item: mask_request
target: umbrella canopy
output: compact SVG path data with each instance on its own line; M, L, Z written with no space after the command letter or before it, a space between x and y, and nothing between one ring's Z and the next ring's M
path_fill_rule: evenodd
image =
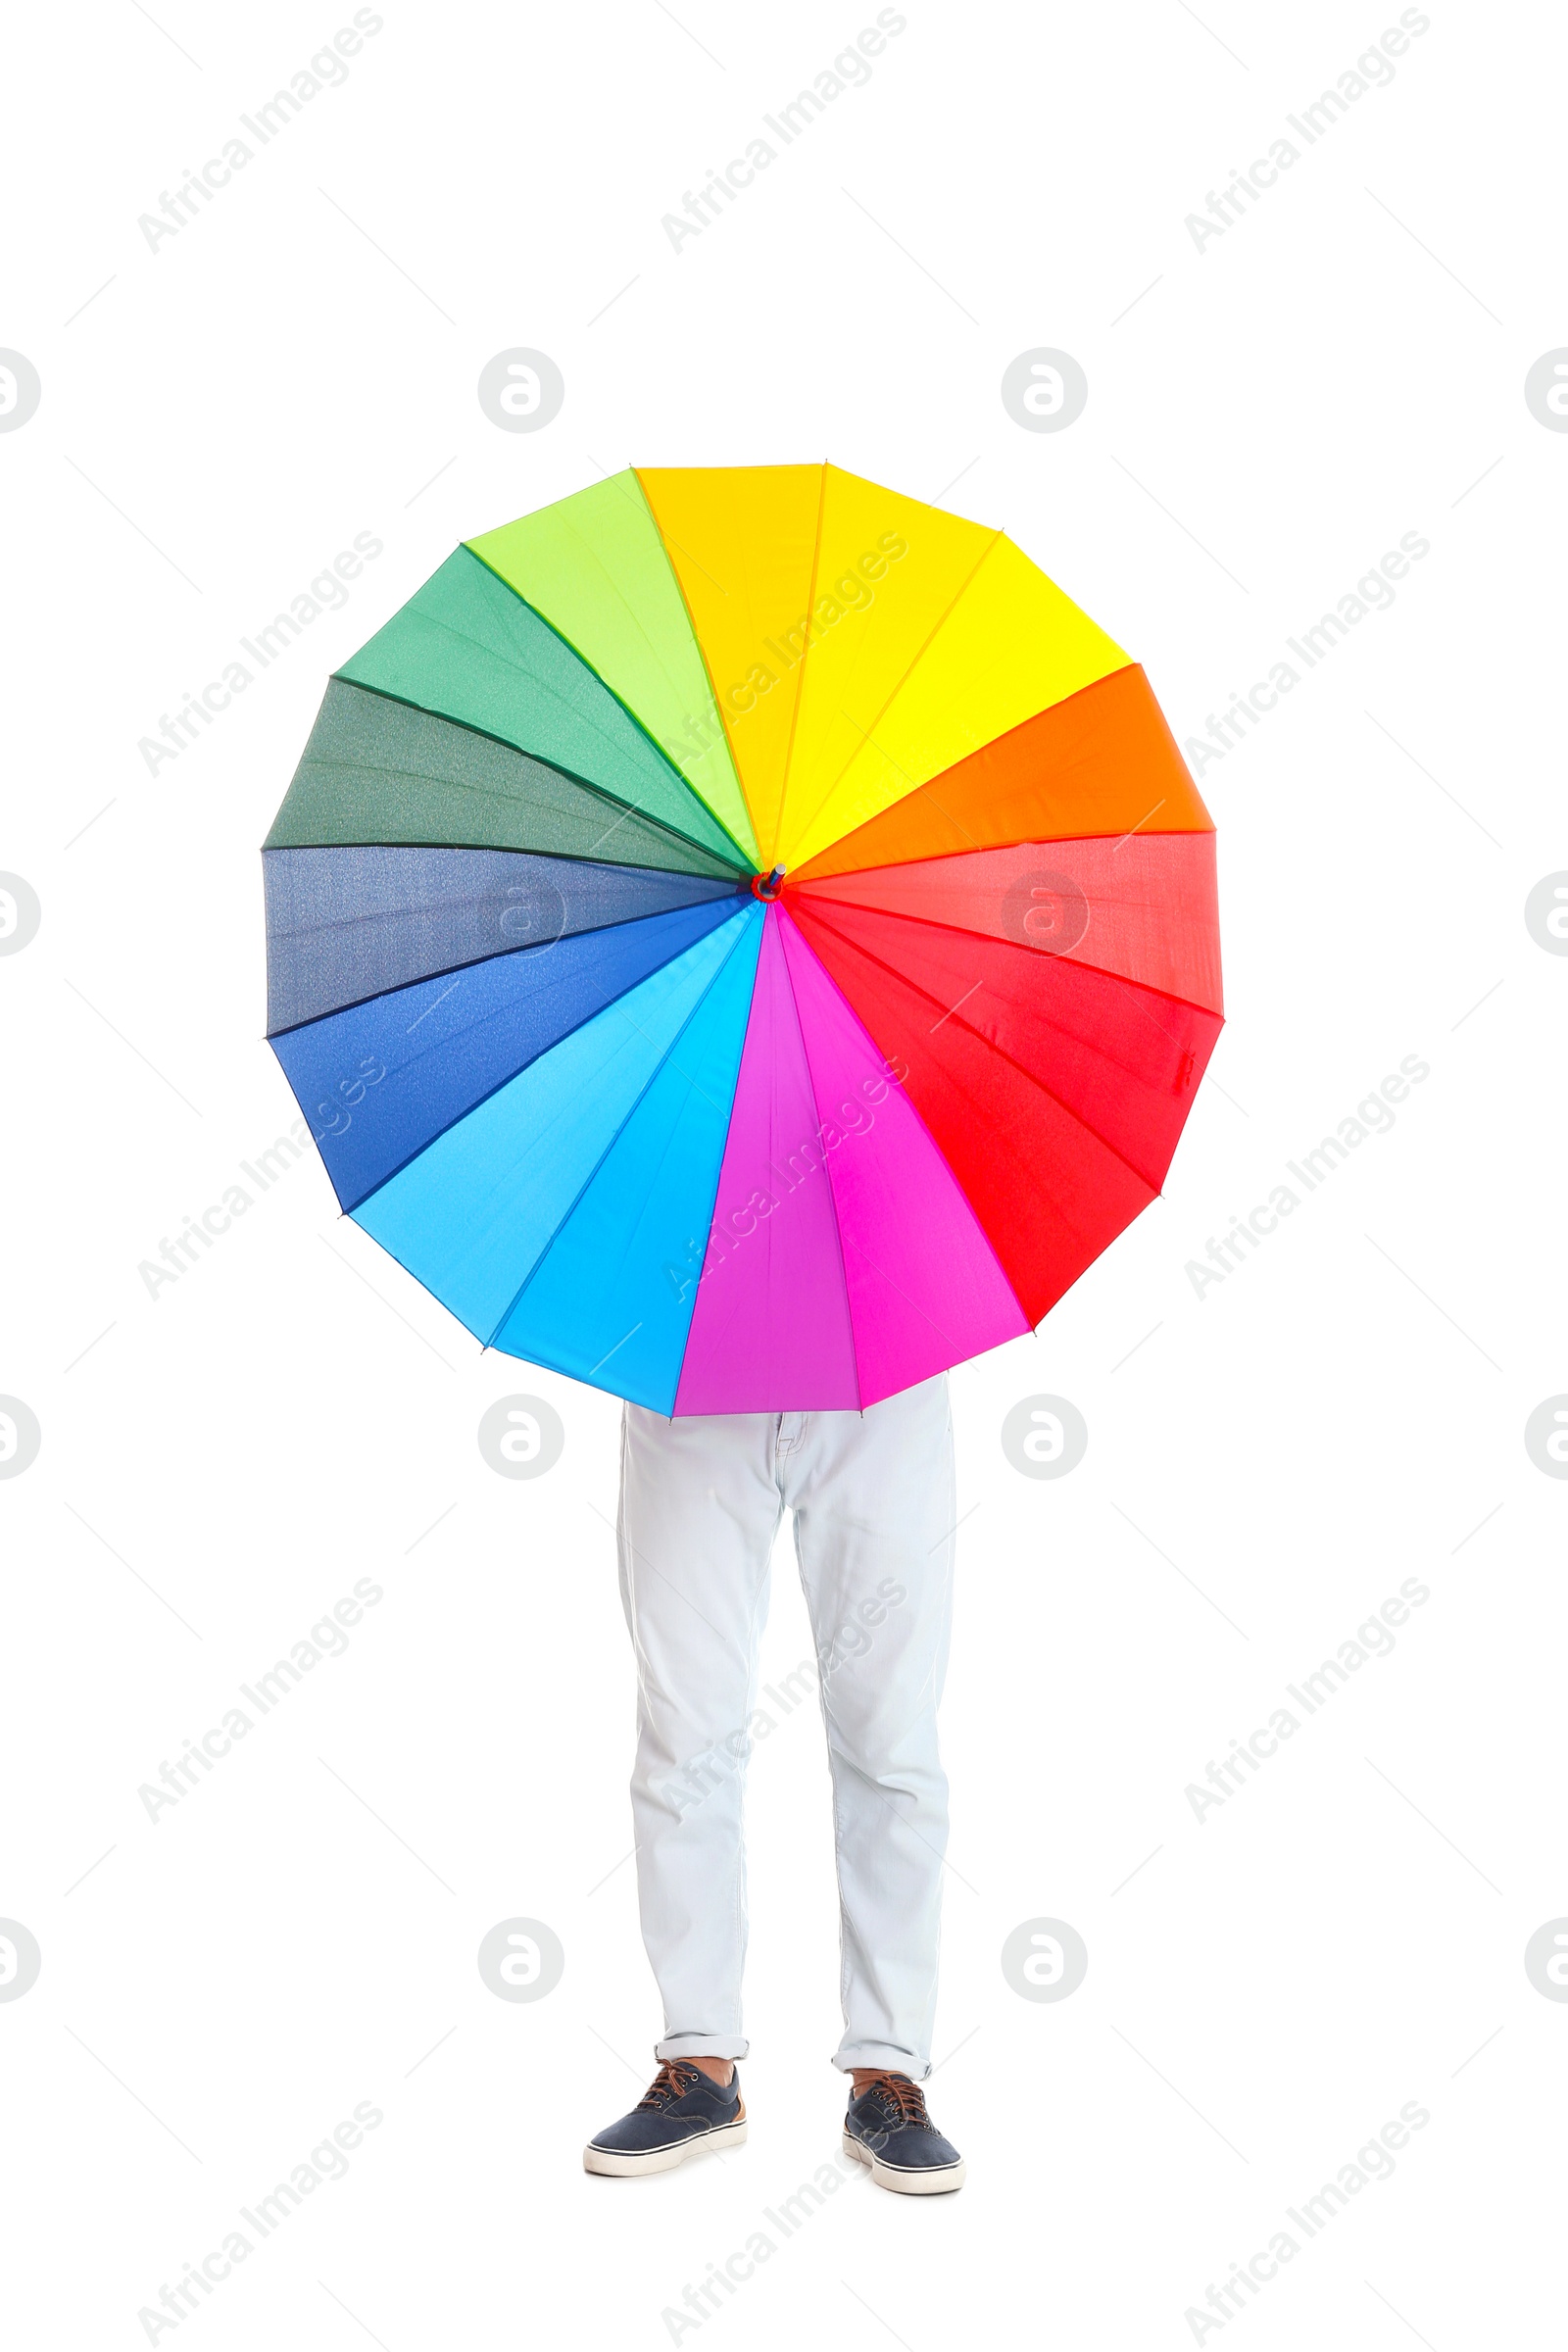
M1031 1328L1159 1188L1222 1021L1212 826L1140 667L1004 535L830 466L631 470L464 544L334 677L266 847L270 1036L345 1210L486 1345L671 1414L862 1407Z

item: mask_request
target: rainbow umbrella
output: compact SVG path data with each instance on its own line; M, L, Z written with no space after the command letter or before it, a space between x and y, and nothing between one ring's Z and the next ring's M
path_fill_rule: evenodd
M861 1407L1030 1329L1158 1190L1222 1022L1212 826L1140 667L1004 535L829 466L629 470L463 545L333 678L266 849L270 1040L317 1141L341 1206L485 1345L672 1414Z

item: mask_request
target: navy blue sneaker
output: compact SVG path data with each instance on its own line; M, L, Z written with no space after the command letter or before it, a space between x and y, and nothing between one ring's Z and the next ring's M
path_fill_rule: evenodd
M941 2193L956 2190L964 2183L965 2164L956 2149L936 2129L927 2114L923 2090L904 2074L889 2073L878 2076L860 2095L852 2097L844 2124L844 2154L869 2167L874 2183L900 2193Z
M618 2177L648 2174L673 2168L694 2154L738 2145L747 2139L747 2124L737 2069L726 2086L715 2083L699 2068L679 2059L662 2063L648 2092L634 2109L594 2136L584 2149L584 2169L591 2173Z

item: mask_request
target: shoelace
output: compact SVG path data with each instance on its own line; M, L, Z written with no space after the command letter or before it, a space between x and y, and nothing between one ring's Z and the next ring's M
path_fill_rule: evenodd
M700 2078L701 2070L691 2067L682 2067L678 2061L662 2062L659 2072L645 2096L638 2103L639 2110L659 2110L671 2101L684 2095Z
M867 2088L876 2093L899 2127L930 2128L923 2092L919 2086L906 2077L892 2073L878 2077Z

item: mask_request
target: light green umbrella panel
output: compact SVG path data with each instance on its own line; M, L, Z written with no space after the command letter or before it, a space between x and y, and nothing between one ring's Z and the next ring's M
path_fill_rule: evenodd
M551 624L637 718L754 864L760 852L710 680L667 552L636 475L630 468L577 494L466 543L480 560Z

